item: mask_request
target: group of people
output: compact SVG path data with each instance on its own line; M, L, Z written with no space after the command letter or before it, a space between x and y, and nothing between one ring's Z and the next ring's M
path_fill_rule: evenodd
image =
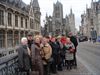
M20 71L24 71L28 74L26 75L30 75L31 72L31 75L50 75L52 73L56 74L58 69L58 71L61 71L63 70L63 67L65 67L69 70L73 69L71 68L73 67L77 68L76 54L78 42L77 43L77 38L75 36L74 37L70 31L68 38L64 35L55 37L44 36L44 37L39 35L33 36L30 32L27 37L22 37L21 42L21 44L18 49L17 47L18 55L18 63L19 69Z

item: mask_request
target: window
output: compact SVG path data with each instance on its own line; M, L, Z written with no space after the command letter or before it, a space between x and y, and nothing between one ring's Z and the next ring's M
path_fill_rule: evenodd
M55 11L59 11L60 10L59 6L56 6L55 9Z
M15 15L15 27L18 27L18 15Z
M8 26L12 26L12 14L10 13L8 13Z
M56 13L55 16L56 18L60 18L60 13Z
M27 29L27 19L25 19L25 26Z
M1 30L0 33L0 48L4 48L5 42L4 44L5 40L4 35L4 31Z
M15 43L14 44L15 46L19 44L19 36L17 30L14 34L14 41Z
M24 32L22 30L20 33L20 41L23 36L24 38Z
M9 31L7 34L7 43L8 47L13 47L13 35L12 31Z
M0 10L0 25L4 25L4 11L2 10Z
M34 28L33 25L33 19L30 19L30 28L33 29Z
M23 17L21 17L21 26L23 29Z

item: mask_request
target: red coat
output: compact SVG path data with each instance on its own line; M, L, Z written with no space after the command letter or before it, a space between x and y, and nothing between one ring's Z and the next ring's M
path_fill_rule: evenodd
M61 42L63 45L67 43L67 41L66 37L62 37L61 40Z

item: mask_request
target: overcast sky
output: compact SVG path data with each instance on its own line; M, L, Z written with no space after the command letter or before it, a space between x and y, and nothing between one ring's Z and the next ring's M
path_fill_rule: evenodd
M86 8L86 4L88 4L88 8L89 6L90 8L91 0L57 0L60 1L63 5L63 9L64 17L70 13L70 8L72 8L73 12L75 15L75 23L77 30L78 28L81 23L80 23L81 21L81 17L80 17L83 12L84 14L84 12ZM56 0L38 0L39 3L42 16L41 17L41 24L43 27L43 21L45 18L46 12L48 15L52 15L53 9L53 3L56 3L58 1ZM31 0L22 0L27 4L29 4Z

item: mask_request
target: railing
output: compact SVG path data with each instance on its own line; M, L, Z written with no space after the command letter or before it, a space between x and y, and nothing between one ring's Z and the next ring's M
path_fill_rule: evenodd
M17 46L13 48L8 48L7 50L5 49L0 49L0 54L2 54L2 56L0 58L0 75L26 75L26 72L20 72L18 66L18 54L16 50L17 47L18 49L18 46Z
M7 48L8 49L4 48L0 49L0 58L5 56L10 55L14 53L16 53L16 48L17 50L18 46L15 47Z
M18 65L17 66L18 62L18 58L17 53L13 53L13 54L5 56L0 58L0 75L17 75L16 70L16 69Z

